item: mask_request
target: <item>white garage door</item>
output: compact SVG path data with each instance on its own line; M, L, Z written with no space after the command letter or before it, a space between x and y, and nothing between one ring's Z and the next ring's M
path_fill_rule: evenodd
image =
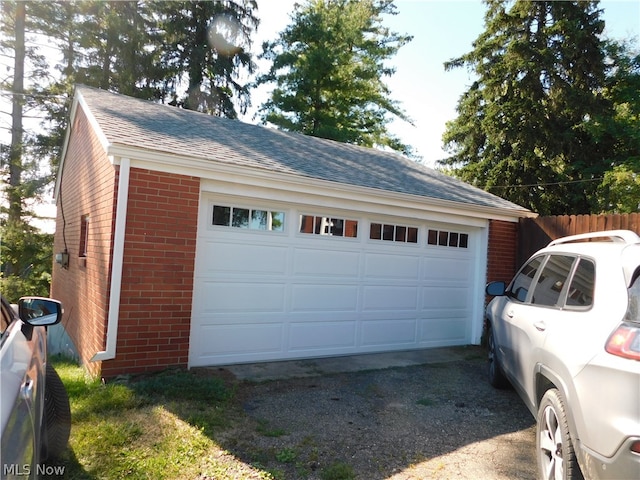
M291 206L259 206L227 200L203 201L198 238L190 346L190 366L200 366L411 349L471 343L474 298L478 298L475 271L480 229L413 221L408 218L376 218L371 215L319 211Z

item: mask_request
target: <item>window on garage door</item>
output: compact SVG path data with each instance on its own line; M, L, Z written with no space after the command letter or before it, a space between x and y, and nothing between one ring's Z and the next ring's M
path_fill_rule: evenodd
M406 243L418 243L418 228L410 226L390 224L386 223L371 223L370 228L370 233L369 238L372 240L392 241Z
M284 230L285 215L284 212L274 211L256 208L237 207L218 205L213 205L213 212L212 225L217 226L225 226L243 229L276 231L280 232Z
M303 215L300 215L300 225L299 232L302 233L317 235L356 238L358 229L358 221L347 219L327 216Z
M442 230L428 229L427 245L452 247L457 248L468 248L469 237L467 233L462 233Z

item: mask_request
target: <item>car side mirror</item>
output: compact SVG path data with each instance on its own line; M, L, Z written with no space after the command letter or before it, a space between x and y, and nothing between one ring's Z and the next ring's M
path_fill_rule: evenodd
M54 325L60 322L62 318L63 310L61 302L52 299L40 297L24 297L19 299L18 304L18 313L21 320L32 326L49 326Z
M487 284L485 290L486 294L492 296L503 296L506 291L506 283L503 281L494 281Z

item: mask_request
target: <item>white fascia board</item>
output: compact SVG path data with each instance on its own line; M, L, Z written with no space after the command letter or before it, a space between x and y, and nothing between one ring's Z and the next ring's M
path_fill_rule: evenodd
M513 210L462 203L439 199L341 183L268 170L222 163L216 161L111 145L108 150L117 165L119 156L130 158L133 167L192 176L202 178L201 190L213 192L257 197L262 193L262 198L300 203L307 196L312 199L310 204L345 209L344 201L351 201L362 210L383 213L380 209L392 210L397 214L401 209L406 217L407 210L412 211L419 219L426 212L445 216L480 220L482 224L488 219L516 222L523 217L534 217L538 215L526 210ZM274 198L276 192L280 193Z

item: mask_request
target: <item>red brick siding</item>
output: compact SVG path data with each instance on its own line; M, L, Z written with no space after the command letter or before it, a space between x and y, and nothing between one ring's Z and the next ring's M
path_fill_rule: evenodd
M109 377L123 373L137 373L165 368L169 366L186 366L188 361L190 326L200 184L198 178L133 168L130 172L130 180L124 252L116 359L102 362L102 376Z
M100 365L89 361L95 353L104 349L104 338L108 309L112 236L117 178L117 171L108 159L102 146L91 128L83 111L78 109L70 137L57 199L58 204L54 245L54 252L58 253L67 248L70 255L69 269L65 269L54 263L51 295L63 302L65 311L63 321L65 329L73 341L82 361L92 375L99 375ZM89 215L87 254L85 258L79 257L81 221L83 215Z
M510 281L518 267L516 257L517 253L518 231L518 223L501 221L491 219L489 228L488 251L487 276L487 282L497 280Z

